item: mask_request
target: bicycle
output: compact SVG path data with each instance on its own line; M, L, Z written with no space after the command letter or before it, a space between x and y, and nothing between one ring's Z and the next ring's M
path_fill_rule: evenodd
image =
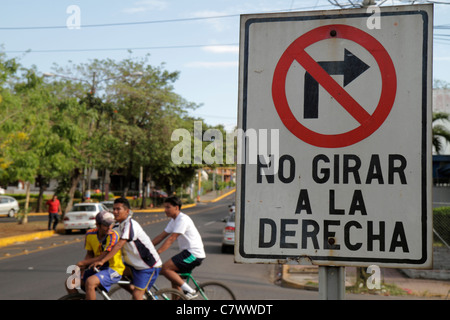
M132 296L130 292L125 288L132 283L127 277L124 277L124 280L120 280L117 284L114 284L108 292L100 286L95 289L105 300L130 300ZM159 289L154 283L152 288L147 288L144 295L144 300L189 300L181 291L171 288L167 288ZM85 300L86 293L73 293L71 294L67 294L57 300Z
M187 273L178 273L182 278L186 279L186 282L188 285L190 280L196 286L196 293L198 296L192 300L237 300L232 290L224 284L220 282L215 281L211 281L203 283L198 283L194 278L191 272Z
M183 293L178 290L171 288L167 288L159 289L157 285L154 283L151 289L147 289L144 295L144 300L189 300ZM113 285L109 293L109 297L113 300L129 300L131 297L131 293L123 285L129 285L131 281L119 281L118 285Z

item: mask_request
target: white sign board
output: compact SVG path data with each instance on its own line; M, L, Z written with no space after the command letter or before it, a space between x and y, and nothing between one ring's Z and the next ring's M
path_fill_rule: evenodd
M248 263L276 263L307 258L317 265L366 266L373 264L390 267L429 268L432 262L431 139L432 5L381 7L375 12L369 9L298 12L241 16L239 107L239 127L245 138L242 143L243 158L238 166L236 262Z

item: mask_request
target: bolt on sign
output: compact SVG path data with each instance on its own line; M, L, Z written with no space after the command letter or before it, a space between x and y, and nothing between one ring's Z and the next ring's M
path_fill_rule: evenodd
M361 9L241 15L239 106L240 151L243 160L238 166L236 262L248 263L276 263L307 258L317 265L356 266L379 265L389 267L428 268L432 265L431 139L432 5L379 7L376 14L366 8ZM376 18L378 23L369 23Z

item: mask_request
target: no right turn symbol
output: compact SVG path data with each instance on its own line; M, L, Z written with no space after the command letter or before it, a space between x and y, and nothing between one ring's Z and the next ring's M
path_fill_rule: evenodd
M304 34L295 40L284 52L278 62L274 73L272 85L272 96L275 107L281 120L288 130L298 138L307 143L317 147L336 148L345 147L360 142L376 131L388 117L395 100L397 84L396 73L392 60L385 48L374 38L366 32L351 26L335 24L319 27ZM310 129L297 120L293 113L286 97L286 82L287 74L294 61L298 62L305 70L304 80L303 119L316 119L320 121L319 111L320 107L318 96L319 86L323 87L358 124L357 128L350 128L346 132L335 134L323 134ZM358 81L358 77L371 67L346 48L342 54L342 59L335 61L317 61L307 53L305 49L319 41L329 39L345 39L360 45L372 55L378 65L381 75L381 92L376 109L371 114L344 89L349 83ZM343 75L343 86L330 76L330 75ZM362 90L367 90L367 83L358 83ZM331 123L324 126L333 126Z

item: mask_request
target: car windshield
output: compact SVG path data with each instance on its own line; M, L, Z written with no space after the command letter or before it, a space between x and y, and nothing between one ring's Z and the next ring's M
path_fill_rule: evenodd
M106 202L102 203L106 208L113 209L113 203L111 202Z
M84 211L88 211L92 212L96 211L96 209L95 205L77 205L79 206L74 206L72 210L70 211L77 212Z

